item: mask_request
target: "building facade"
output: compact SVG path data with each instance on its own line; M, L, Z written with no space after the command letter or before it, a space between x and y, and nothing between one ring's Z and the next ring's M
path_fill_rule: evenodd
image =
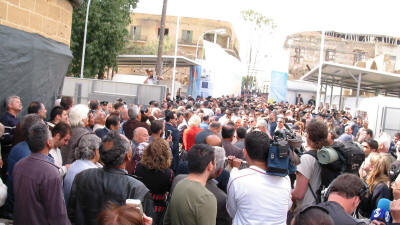
M342 33L331 31L325 33L324 56L324 60L327 61L341 64L350 65L387 72L396 73L400 73L400 38L378 35L356 34ZM312 69L319 65L320 59L321 36L321 32L304 32L288 36L285 42L285 48L289 50L290 54L289 65L289 79L298 79Z
M225 21L196 18L181 17L178 37L178 42L177 55L186 57L193 60L203 57L202 46L202 39L219 44L228 53L239 58L239 46L237 38L233 29L230 23ZM129 40L129 44L125 54L150 55L157 55L159 31L161 16L157 15L137 13L131 14L131 23L128 29L130 33ZM164 46L163 55L174 55L176 34L177 30L177 16L166 16L164 36ZM118 66L118 74L144 75L146 69L154 69L154 67L147 67L139 65L135 66ZM190 71L190 67L177 68L176 77L176 81L183 85L187 85L189 81L188 78ZM170 83L172 75L172 68L163 68L163 73L164 81L161 82L166 84ZM221 34L213 31L223 29L222 30L226 31ZM197 43L199 42L197 58L196 53Z

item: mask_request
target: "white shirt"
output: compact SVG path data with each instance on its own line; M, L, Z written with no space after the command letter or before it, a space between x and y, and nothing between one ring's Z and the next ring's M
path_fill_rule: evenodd
M53 157L54 161L54 163L58 168L59 166L59 171L62 178L66 173L68 169L67 170L66 166L62 166L63 163L62 160L61 152L59 148L54 149L53 147L49 152L49 154Z
M269 175L261 169L255 166L250 166L250 168L245 169L232 173L228 183L227 196L227 211L233 219L233 225L249 224L254 225L286 225L287 212L291 207L292 203L291 198L291 184L288 176L282 177Z

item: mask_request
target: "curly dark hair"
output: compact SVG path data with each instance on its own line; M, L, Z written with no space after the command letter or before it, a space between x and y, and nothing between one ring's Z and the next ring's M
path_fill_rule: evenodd
M164 139L160 138L151 142L148 146L143 152L141 163L143 166L151 170L157 170L162 171L167 169L170 168L171 164L172 158L169 145Z
M324 146L328 145L327 141L328 133L328 128L326 124L321 120L316 119L312 119L307 125L306 130L308 136L308 140L310 140L310 141L309 145L313 148L315 149L319 149L323 147Z

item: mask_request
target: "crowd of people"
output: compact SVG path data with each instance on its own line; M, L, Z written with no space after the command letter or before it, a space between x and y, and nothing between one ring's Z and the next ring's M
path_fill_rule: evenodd
M284 103L268 103L266 96L250 96L209 98L183 98L179 96L173 101L169 94L163 102L151 101L147 106L126 104L122 99L110 102L93 99L87 104L74 104L73 97L63 96L48 113L43 103L31 102L26 114L21 117L22 105L19 96L11 96L6 99L7 112L0 117L1 155L0 163L1 171L0 194L0 217L12 220L14 224L99 224L106 225L145 224L185 225L294 224L308 225L386 224L380 220L369 219L381 199L390 199L391 203L391 224L400 223L400 178L396 178L400 170L400 132L392 137L386 133L374 134L363 116L354 117L347 111L315 107L315 101L309 101L305 105L300 97L295 105ZM321 179L324 171L315 155L323 148L335 145L335 143L355 143L364 153L365 159L355 173L341 173L331 182L322 202L320 196ZM300 140L302 146L293 153L299 157L295 171L279 176L268 172L271 145L281 134L290 134Z

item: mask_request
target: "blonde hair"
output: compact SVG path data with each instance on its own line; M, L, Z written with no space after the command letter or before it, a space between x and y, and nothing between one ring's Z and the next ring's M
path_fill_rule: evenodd
M369 186L369 190L370 194L371 194L376 186L377 185L382 182L386 184L387 185L389 185L390 181L390 179L388 173L390 166L391 162L389 157L383 155L378 153L371 153L370 161L372 168L370 172L367 177L366 182Z

